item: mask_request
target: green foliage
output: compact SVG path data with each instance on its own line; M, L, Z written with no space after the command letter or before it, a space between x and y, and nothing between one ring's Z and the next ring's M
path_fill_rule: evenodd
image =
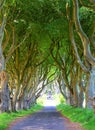
M62 104L61 103L58 107L57 105L57 108L60 112L61 110L61 113L69 118L70 118L70 120L74 122L78 122L82 124L82 126L88 130L95 130L95 116L92 110L86 109L77 108L70 106Z
M85 7L81 7L80 10L80 18L81 24L83 28L83 29L89 37L91 34L93 22L95 21L95 11L92 10Z
M65 100L62 94L59 94L59 97L60 103L64 103L65 101Z
M17 112L8 113L4 113L0 114L0 130L5 130L11 122L18 118L22 117L23 119L23 116L26 116L35 112L43 108L41 107L43 106L37 105L34 106L30 108L32 109L26 110L21 110Z
M41 105L44 105L44 103L46 99L46 95L42 95L44 96L40 96L37 100L37 103Z
M65 103L65 100L63 96L61 95L63 94L56 94L55 93L54 98L56 105L61 103Z

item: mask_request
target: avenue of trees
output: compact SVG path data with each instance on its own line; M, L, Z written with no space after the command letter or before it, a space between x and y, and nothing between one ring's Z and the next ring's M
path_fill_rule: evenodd
M55 84L56 83L65 99L67 104L77 107L83 107L83 103L85 100L85 107L91 108L91 102L95 94L95 0L0 0L0 113L5 112L11 111L15 111L19 109L25 109L30 108L31 104L35 103L37 99L46 86Z

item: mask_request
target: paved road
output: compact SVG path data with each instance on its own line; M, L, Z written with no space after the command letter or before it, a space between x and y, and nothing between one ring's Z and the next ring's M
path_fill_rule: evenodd
M54 106L48 106L46 107L41 111L34 114L33 114L27 118L24 119L19 122L18 122L9 129L10 130L66 130L65 126L64 125L64 118L61 117L61 116L56 110Z

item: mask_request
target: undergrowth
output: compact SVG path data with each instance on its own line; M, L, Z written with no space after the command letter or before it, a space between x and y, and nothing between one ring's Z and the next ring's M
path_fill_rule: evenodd
M27 115L31 114L43 108L42 107L42 106L35 104L37 105L32 106L31 109L25 110L21 110L17 112L5 113L0 114L0 130L5 130L11 122L15 120L16 118L23 117Z
M87 130L95 130L95 116L92 110L87 109L77 108L63 104L61 104L57 106L57 108L63 115L67 116L70 120L74 122L78 122L82 124L83 127Z

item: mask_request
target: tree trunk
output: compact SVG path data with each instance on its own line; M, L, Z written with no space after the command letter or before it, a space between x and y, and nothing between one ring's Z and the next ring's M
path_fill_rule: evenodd
M2 71L0 75L0 81L1 79L0 88L1 86L0 95L0 113L4 112L8 112L9 110L9 103L10 99L9 95L9 91L7 83L7 76L5 71Z
M78 101L78 107L83 108L84 95L84 92L82 91L80 91Z
M90 76L88 88L88 99L87 102L88 100L87 105L88 108L92 108L92 104L90 98L93 98L95 95L95 67L93 67L90 73Z
M74 92L74 94L75 106L78 107L78 89L76 83L75 86L73 90Z
M8 81L7 76L7 75L5 71L5 63L3 54L2 49L2 43L4 36L4 31L6 20L5 16L6 17L3 13L3 19L1 20L2 22L0 25L0 112L3 113L1 112L5 112L9 111L9 93L8 84L7 79ZM3 7L3 2L2 4L2 9ZM1 7L0 10L1 12Z
M18 81L16 82L18 82L16 88L13 98L12 103L12 111L16 111L16 104L18 99L17 99L19 92L20 85L20 81L18 77Z
M16 104L18 104L16 106L16 110L20 110L24 108L22 107L23 105L22 106L23 98L19 98L19 99Z
M25 110L29 108L28 103L29 102L27 98L24 98L23 101L23 109Z
M66 88L66 96L67 96L66 100L66 104L70 105L70 92L68 88Z

